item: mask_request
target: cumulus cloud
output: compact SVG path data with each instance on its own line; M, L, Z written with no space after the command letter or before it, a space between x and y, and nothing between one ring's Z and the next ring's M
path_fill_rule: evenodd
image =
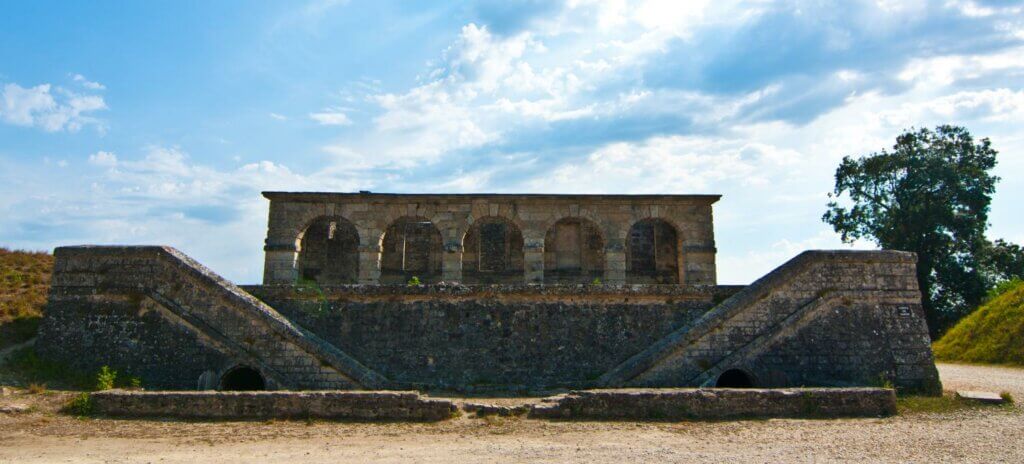
M67 131L74 132L87 125L93 125L102 129L101 122L89 114L108 108L102 97L97 95L82 95L58 88L52 88L50 84L42 84L34 87L26 88L14 83L8 83L3 86L0 102L0 120L10 124L28 127L37 127L49 132Z

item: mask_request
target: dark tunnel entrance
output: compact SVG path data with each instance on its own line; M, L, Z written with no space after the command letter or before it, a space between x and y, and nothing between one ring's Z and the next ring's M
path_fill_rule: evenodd
M753 382L750 376L744 371L737 369L731 369L722 373L718 378L715 386L721 388L753 388Z
M229 391L257 391L266 389L266 384L262 375L255 369L245 366L240 366L232 369L223 376L221 381L220 390Z

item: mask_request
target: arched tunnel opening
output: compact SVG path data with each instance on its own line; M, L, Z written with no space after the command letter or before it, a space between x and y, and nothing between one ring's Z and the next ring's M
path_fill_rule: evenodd
M266 389L266 383L264 378L258 370L245 366L238 366L225 373L221 380L220 386L220 390L229 391L257 391Z
M722 373L718 378L715 386L721 388L753 388L753 381L749 374L739 369L729 369Z

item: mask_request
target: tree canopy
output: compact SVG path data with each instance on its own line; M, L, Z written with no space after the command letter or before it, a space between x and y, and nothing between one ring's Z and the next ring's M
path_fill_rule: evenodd
M964 127L942 125L933 129L909 130L898 136L892 150L884 150L857 158L844 157L835 174L835 185L823 220L832 225L845 242L867 239L886 249L913 251L918 255L917 275L930 330L934 338L979 304L996 280L1012 278L1015 264L1024 266L1024 256L1018 246L1001 241L990 243L985 237L991 200L998 178L989 172L996 166L996 152L987 138L976 141Z

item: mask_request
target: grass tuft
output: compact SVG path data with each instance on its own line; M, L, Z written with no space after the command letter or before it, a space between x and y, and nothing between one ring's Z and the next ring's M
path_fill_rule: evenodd
M900 414L929 413L937 414L950 413L966 409L970 409L978 407L977 403L970 402L960 398L949 392L945 392L942 396L919 396L915 395L901 396L897 397L897 409Z

